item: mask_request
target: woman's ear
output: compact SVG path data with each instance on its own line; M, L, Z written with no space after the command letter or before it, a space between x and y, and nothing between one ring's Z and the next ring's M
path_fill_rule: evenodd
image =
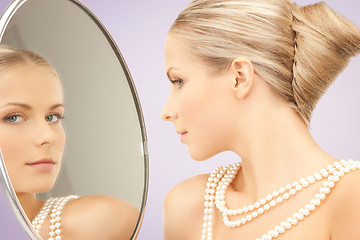
M254 79L254 70L252 62L249 59L241 57L236 57L232 62L230 66L230 70L234 78L234 82L233 89L235 92L237 98L243 98L247 96L251 91L253 85Z

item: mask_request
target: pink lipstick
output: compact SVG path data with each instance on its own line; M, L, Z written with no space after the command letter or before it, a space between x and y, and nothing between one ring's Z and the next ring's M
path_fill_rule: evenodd
M34 162L28 163L26 165L42 171L48 171L52 170L55 164L55 162L54 160L50 158L45 158L47 159L42 159Z
M181 142L184 142L184 139L186 135L188 132L186 131L177 131L177 133L181 135L181 139L180 137Z

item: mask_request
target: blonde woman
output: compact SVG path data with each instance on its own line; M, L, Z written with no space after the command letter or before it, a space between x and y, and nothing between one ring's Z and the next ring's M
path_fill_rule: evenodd
M45 201L36 198L36 193L46 192L51 190L60 171L65 143L65 136L62 121L65 111L62 86L56 71L46 60L34 52L27 50L22 50L0 45L0 145L11 182L23 209L36 230L44 240L79 239L120 239L129 240L138 217L138 209L124 201L110 196L90 196L80 197L71 195L58 198L52 198Z
M217 239L266 240L270 239L347 240L360 239L360 204L360 189L356 186L360 181L360 163L350 160L342 161L331 156L320 148L310 134L308 128L312 113L319 99L348 63L350 58L360 53L360 30L346 19L332 10L324 2L301 7L288 0L195 0L181 12L170 29L166 42L165 50L166 72L172 84L170 96L161 114L163 119L172 122L181 136L181 142L187 144L192 158L199 161L205 160L223 151L233 151L241 158L241 162L215 169L213 173L193 177L178 184L167 194L164 204L164 238L168 240Z

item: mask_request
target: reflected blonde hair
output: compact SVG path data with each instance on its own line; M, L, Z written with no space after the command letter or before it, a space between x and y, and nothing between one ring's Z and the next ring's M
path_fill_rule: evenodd
M59 77L56 71L47 60L35 52L27 49L19 49L15 48L5 45L0 45L0 74L9 70L26 65L33 65L46 68L47 69L58 78L60 78Z
M195 0L185 9L181 12L171 27L169 34L180 39L184 40L192 53L219 71L225 71L236 57L241 56L248 58L253 64L256 73L271 86L272 90L293 106L304 120L305 124L309 126L312 113L320 98L331 84L347 65L351 57L360 53L360 30L345 18L332 10L323 2L301 7L289 0Z

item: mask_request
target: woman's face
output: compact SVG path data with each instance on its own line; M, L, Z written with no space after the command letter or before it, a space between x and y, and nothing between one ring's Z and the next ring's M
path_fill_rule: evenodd
M48 191L52 188L60 169L65 143L65 135L61 120L64 113L62 87L59 79L46 68L33 65L25 65L0 73L0 145L8 173L16 193L35 193Z
M169 35L166 41L165 50L165 62L167 74L172 84L170 96L161 113L162 119L170 121L175 125L176 130L181 136L181 141L188 145L191 157L196 160L205 160L223 151L230 150L234 136L234 126L233 121L236 119L234 113L235 100L233 89L233 84L235 84L235 79L229 70L223 73L218 73L191 55L180 40L176 39Z

